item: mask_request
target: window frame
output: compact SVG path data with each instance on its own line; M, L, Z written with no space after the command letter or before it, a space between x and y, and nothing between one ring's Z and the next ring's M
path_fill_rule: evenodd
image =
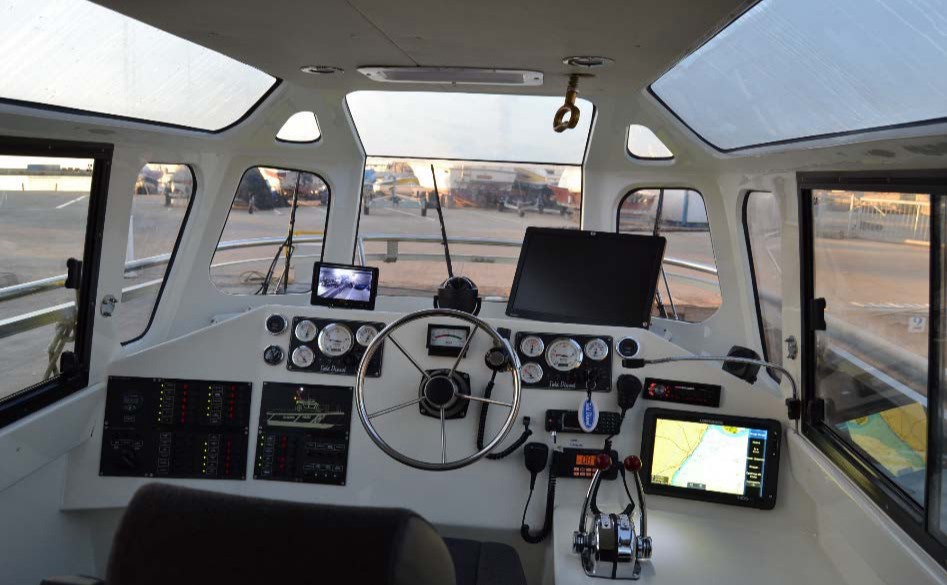
M129 345L142 339L149 331L152 325L158 309L182 240L187 227L194 202L198 194L198 179L193 166L189 163L176 163L148 162L143 167L150 164L165 165L180 165L185 167L190 171L192 178L192 192L168 261L149 318L145 327L141 333L135 337L121 342L122 346ZM129 221L131 221L133 210L129 215ZM129 237L134 237L134 234L130 232Z
M764 361L770 361L770 352L766 340L762 309L757 281L757 277L748 221L748 207L751 196L756 193L768 193L776 196L772 192L758 189L747 191L743 197L742 214L742 223L749 267L757 317L757 322L762 354ZM780 383L778 372L771 368L766 368L767 375L775 382Z
M80 283L78 291L76 332L73 352L77 357L79 365L78 371L69 377L61 373L54 378L24 388L0 400L0 428L7 426L87 387L89 382L101 255L113 151L113 144L0 136L0 155L81 158L94 159L90 190Z
M632 122L626 127L625 134L625 152L635 163L660 163L669 164L675 162L676 158L673 152L654 132L650 127L644 124L636 122ZM629 143L632 126L639 126L648 130L672 155L665 157L642 157L633 153Z
M947 171L916 171L862 172L814 172L797 174L797 191L799 206L800 285L802 318L801 352L802 364L802 434L845 474L903 530L921 547L942 566L947 562L947 535L941 534L939 521L941 473L943 412L940 372L945 365L941 362L945 346L943 324L943 295L940 289L941 266L947 257L944 247L945 235L941 231L947 212ZM812 207L812 191L826 189L918 193L930 194L931 200L931 236L929 278L930 326L928 332L928 415L925 494L923 505L915 501L854 448L842 440L819 416L815 381L816 349L814 322L814 229Z
M321 127L318 121L318 116L316 115L314 110L302 110L290 115L279 129L273 139L280 145L299 146L313 145L321 142L323 137ZM279 138L279 133L292 117L300 113L312 113L319 136L313 140L290 140Z
M717 272L718 286L721 302L712 314L702 321L690 321L683 319L676 319L668 315L656 317L671 321L689 324L699 324L704 323L719 313L723 306L724 301L723 288L720 284L719 277L719 270L717 266L716 253L709 216L706 212L707 208L705 198L700 190L694 187L666 186L633 186L620 198L615 211L615 233L620 233L620 217L623 204L628 197L637 192L650 190L665 191L672 190L693 191L699 195L704 206L707 219L708 235L711 241L711 250L714 257L714 268ZM668 290L664 268L664 257L662 262L660 279L665 281L665 289ZM655 227L652 231L652 236L660 218L656 216ZM656 290L656 297L660 292L660 281Z
M272 165L261 163L246 167L241 174L238 182L225 220L211 255L207 275L212 287L217 293L234 297L251 297L262 296L255 294L233 294L224 292L214 284L212 272L213 262L228 224L239 189L246 174L253 169L264 168L275 169L283 171L312 174L317 177L323 182L327 189L328 201L326 208L326 219L324 224L322 245L320 251L320 262L325 259L325 248L329 235L330 216L333 196L331 185L321 173L313 170L304 170L296 168L289 168L279 165ZM301 296L308 293L285 293L281 295L265 295L283 297Z

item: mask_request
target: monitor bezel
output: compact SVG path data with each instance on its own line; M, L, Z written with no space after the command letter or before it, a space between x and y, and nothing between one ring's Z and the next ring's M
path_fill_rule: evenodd
M769 510L775 507L777 496L780 445L781 441L781 423L774 419L768 419L726 415L715 413L657 408L650 408L645 411L642 428L641 451L642 466L641 478L645 494L667 496L700 501ZM656 425L658 419L726 425L767 430L767 454L763 474L763 492L759 497L723 493L651 483L652 463Z
M653 236L561 228L527 227L521 248L505 314L509 317L547 322L574 323L609 326L649 328L651 319L651 307L656 293L660 271L666 249L666 239L661 236ZM649 293L646 298L652 299L640 320L618 321L606 318L595 320L539 311L532 311L514 307L519 291L519 286L529 248L533 241L534 235L554 235L561 238L588 238L592 237L610 240L648 238L656 238L661 240L662 247L660 256L652 270L655 276L652 280Z
M313 264L312 283L310 302L311 306L320 306L336 308L374 310L378 288L379 269L375 267L351 265L318 261ZM369 301L360 301L322 298L318 295L319 275L323 267L357 271L371 273L371 281Z

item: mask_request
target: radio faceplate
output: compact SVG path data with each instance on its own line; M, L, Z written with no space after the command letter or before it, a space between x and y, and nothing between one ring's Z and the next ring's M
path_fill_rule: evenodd
M522 332L518 332L515 337L515 349L521 361L521 378L523 387L545 389L579 391L610 392L612 384L612 337L608 336Z

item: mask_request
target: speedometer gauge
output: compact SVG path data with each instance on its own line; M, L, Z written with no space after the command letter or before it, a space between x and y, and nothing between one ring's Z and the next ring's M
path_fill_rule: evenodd
M576 369L582 363L583 357L582 347L574 340L569 338L558 338L549 345L546 351L546 362L553 368L559 371L566 372Z
M318 336L318 347L323 354L330 357L338 357L345 354L352 348L353 342L353 336L351 330L344 325L337 323L333 323L326 326Z
M603 360L608 356L609 350L609 346L604 340L596 338L589 341L585 344L584 349L585 355L595 361L599 361Z
M537 336L527 336L520 341L520 351L527 357L534 358L542 354L545 348L542 339Z
M520 371L521 381L526 384L534 384L539 382L542 378L544 373L541 365L535 362L527 362L521 366Z

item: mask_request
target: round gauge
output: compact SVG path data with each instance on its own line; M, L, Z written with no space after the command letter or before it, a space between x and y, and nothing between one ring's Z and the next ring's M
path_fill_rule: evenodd
M582 348L575 340L568 338L558 338L549 345L546 351L546 360L549 365L558 371L567 372L575 369L581 365L583 358Z
M520 371L521 381L526 384L534 384L539 382L542 378L544 373L541 364L534 362L528 362L521 366Z
M624 358L633 358L639 352L639 344L634 338L626 337L618 341L616 348L617 353Z
M305 343L311 342L315 338L319 328L311 321L307 319L298 322L295 327L294 332L296 338Z
M337 323L328 324L319 334L318 339L318 347L323 354L330 357L338 357L347 353L353 347L353 336L351 330L344 325Z
M308 346L299 346L293 352L291 358L293 364L299 368L308 368L315 362L315 354Z
M368 346L375 338L378 334L378 330L374 326L365 324L361 326L356 332L355 339L358 344L362 346Z
M528 336L520 341L520 350L525 356L533 358L542 354L545 348L542 339L537 336Z
M609 346L604 340L596 338L589 341L585 344L584 349L585 355L595 361L602 361L608 356L609 350Z
M287 327L287 322L284 316L277 314L273 314L268 316L265 322L266 329L270 334L277 335L281 334Z

